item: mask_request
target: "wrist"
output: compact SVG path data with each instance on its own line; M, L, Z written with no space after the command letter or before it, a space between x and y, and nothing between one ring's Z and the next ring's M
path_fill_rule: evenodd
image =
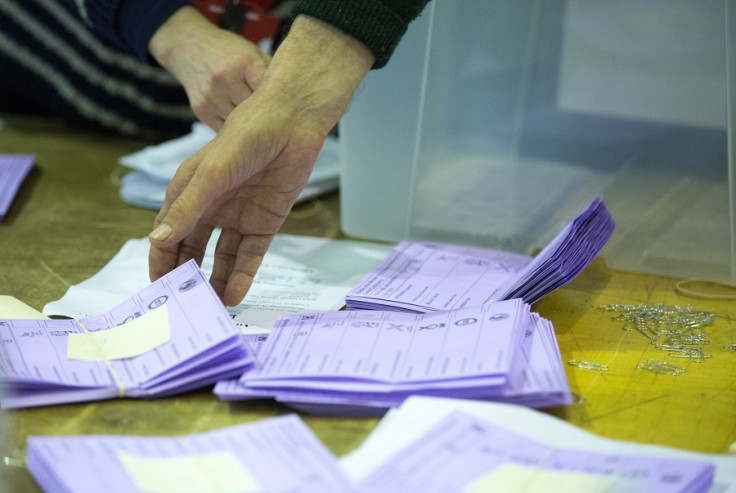
M185 0L171 0L152 2L148 0L126 0L119 3L119 9L110 9L107 2L87 2L96 5L88 7L88 13L96 18L103 13L114 18L116 32L124 42L135 54L141 60L150 62L148 46L153 35L176 11L189 3Z
M361 42L337 28L316 18L300 15L295 21L286 37L275 54L260 88L280 106L286 105L293 117L312 126L317 125L318 129L326 135L346 110L355 92L363 79L375 62L372 52Z
M192 44L196 47L199 38L204 29L205 33L216 27L199 14L194 7L184 6L173 13L152 35L148 45L149 54L163 67L176 75L177 67L191 58L191 52L189 48Z

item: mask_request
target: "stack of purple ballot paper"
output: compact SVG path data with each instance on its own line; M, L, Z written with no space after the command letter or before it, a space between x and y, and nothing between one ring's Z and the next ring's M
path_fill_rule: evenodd
M150 398L178 393L215 383L219 380L240 375L255 362L252 352L243 342L229 314L194 261L188 261L105 314L77 320L20 320L12 319L0 320L0 359L1 407L8 408L39 406L107 399L118 397Z
M107 493L140 492L283 492L345 493L353 490L351 482L340 468L336 458L295 414L179 437L147 437L108 435L28 437L27 468L45 492Z
M35 156L24 154L0 154L0 223L4 220L7 213L23 181L30 171L35 161Z
M359 482L362 491L377 493L402 492L456 492L475 493L496 491L543 492L547 491L696 493L709 491L714 482L715 465L706 460L596 452L588 450L576 450L573 443L568 447L559 448L518 434L472 414L456 410L404 446L390 454L383 452L381 459Z
M531 304L572 280L595 258L613 233L615 223L601 198L597 197L534 258L525 255L493 250L428 242L405 241L398 244L380 266L355 286L346 296L346 303L349 309L391 310L419 313L458 308L513 298L520 298Z
M530 310L529 305L518 299L448 311L419 314L384 311L342 311L290 315L281 317L256 355L258 364L239 378L217 382L214 391L223 401L269 397L297 408L313 413L354 412L378 413L399 405L411 394L509 402L534 407L544 407L571 403L572 399L551 323Z

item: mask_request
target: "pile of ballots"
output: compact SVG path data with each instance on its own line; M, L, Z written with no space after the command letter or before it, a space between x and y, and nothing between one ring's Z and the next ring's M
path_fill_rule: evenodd
M615 223L601 198L597 197L576 217L535 257L501 251L428 242L405 241L400 243L374 272L367 276L346 295L348 309L394 310L420 313L458 308L514 298L520 298L531 304L572 280L595 258L613 233Z
M218 382L214 391L223 401L269 397L303 410L318 413L342 412L379 413L399 405L410 395L441 396L522 404L533 408L568 404L572 401L552 323L530 310L530 304L572 279L596 257L616 226L600 197L596 198L534 258L519 254L437 243L405 241L399 244L375 271L365 278L345 296L349 312L326 312L285 316L278 321L257 354L259 364L239 378Z
M243 344L239 333L226 309L195 262L188 261L105 314L81 319L14 319L0 320L0 380L2 387L0 402L3 408L27 407L109 399L118 397L151 398L175 394L213 384L219 380L238 376L254 364L254 355L248 346Z
M269 397L299 409L316 414L333 413L379 414L399 405L411 394L511 402L532 407L545 407L571 403L572 399L551 323L530 310L530 306L518 298L505 301L448 311L420 314L383 311L345 311L290 315L280 318L257 354L259 365L238 378L218 382L214 391L223 400L237 400Z

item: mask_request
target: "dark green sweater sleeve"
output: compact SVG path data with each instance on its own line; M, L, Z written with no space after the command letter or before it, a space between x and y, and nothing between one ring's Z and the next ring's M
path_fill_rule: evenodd
M362 42L371 50L376 59L373 69L384 67L389 60L400 40L407 30L409 23L419 15L429 0L299 0L293 11L294 16L301 14L309 15L329 23Z

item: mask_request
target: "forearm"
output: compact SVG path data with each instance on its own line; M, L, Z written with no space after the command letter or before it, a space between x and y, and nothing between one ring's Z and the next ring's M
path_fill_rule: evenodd
M159 27L152 35L148 44L148 51L161 66L176 75L178 70L192 62L200 65L203 61L198 58L198 51L218 29L200 14L192 6L183 6L177 10L166 20Z
M419 15L429 0L366 0L345 2L344 0L299 0L294 8L294 15L302 14L320 19L335 26L363 43L375 55L375 62L373 68L379 68L385 65L388 61L411 21Z
M314 129L325 134L335 125L347 108L357 88L375 61L372 52L358 40L339 29L318 19L300 15L296 19L285 39L278 49L264 78L262 97L270 99L275 107L281 108L285 105L293 118L300 122L310 122Z

